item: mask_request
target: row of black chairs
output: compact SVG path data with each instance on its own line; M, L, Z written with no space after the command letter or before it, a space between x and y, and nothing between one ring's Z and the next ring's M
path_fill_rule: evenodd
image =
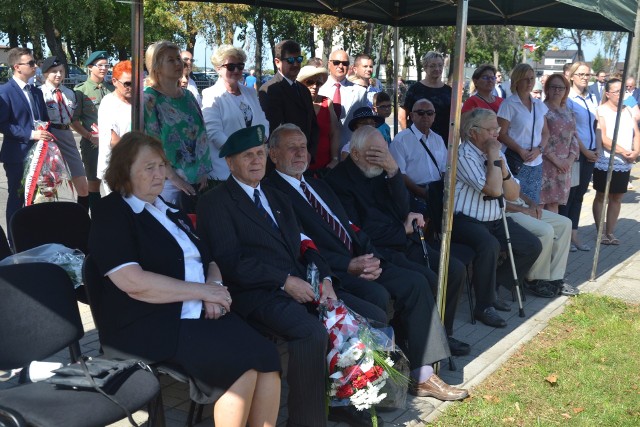
M91 221L85 209L74 202L51 202L20 208L12 217L9 225L13 250L8 243L4 230L0 226L0 259L47 243L58 243L81 251L87 255L83 272L84 285L75 290L69 278L59 266L43 263L13 265L0 268L0 369L7 370L28 365L32 360L42 360L69 346L70 359L75 363L81 355L79 340L84 335L77 302L89 303L96 328L99 332L100 317L98 309L102 279L88 256L88 239ZM103 426L124 417L122 410L96 392L82 392L58 390L47 383L34 383L0 390L0 427L29 425L42 426ZM143 370L117 390L115 397L133 412L149 403L149 426L164 426L164 417L162 399L157 379L151 381ZM154 375L167 374L179 382L188 383L189 377L176 366L152 366ZM186 425L190 427L201 419L203 406L192 401ZM112 411L102 410L100 404ZM118 358L107 353L105 357ZM130 392L141 387L143 391ZM51 408L57 408L58 414Z

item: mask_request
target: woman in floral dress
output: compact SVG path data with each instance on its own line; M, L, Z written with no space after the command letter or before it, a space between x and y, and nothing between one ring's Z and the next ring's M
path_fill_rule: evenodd
M576 124L574 113L567 107L566 102L570 89L570 85L567 79L561 74L553 74L547 80L544 87L545 97L545 103L548 109L546 116L550 136L544 154L542 184L540 195L540 203L544 205L544 208L558 214L558 206L566 204L571 186L571 169L579 154L579 145L576 130Z
M144 91L144 111L145 133L160 139L171 167L167 168L167 177L161 197L167 202L179 205L190 214L193 207L189 198L182 195L197 196L197 190L204 190L207 184L207 175L212 169L204 121L197 101L190 91L180 88L179 81L183 73L184 66L178 46L170 42L164 41L155 43L148 48L145 57L145 61L149 74L147 81L148 85Z

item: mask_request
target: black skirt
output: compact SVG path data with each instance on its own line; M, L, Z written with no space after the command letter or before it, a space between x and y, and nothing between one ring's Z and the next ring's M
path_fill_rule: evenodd
M622 172L613 170L612 175L609 192L611 194L621 194L626 193L630 177L630 171ZM598 169L594 169L593 176L593 188L598 192L604 193L606 183L607 171L603 171Z
M249 370L264 372L280 371L280 359L275 344L263 337L237 315L232 312L219 319L185 319L181 320L177 354L169 362L179 365L191 376L190 387L191 398L199 403L215 403L239 377Z

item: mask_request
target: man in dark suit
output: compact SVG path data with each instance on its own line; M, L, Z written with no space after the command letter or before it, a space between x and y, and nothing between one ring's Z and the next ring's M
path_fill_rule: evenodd
M276 168L264 182L277 188L285 193L291 201L306 234L311 237L345 288L363 299L367 299L367 293L380 294L384 289L396 299L397 323L408 343L407 347L401 344L410 361L413 379L418 383L411 389L421 396L429 396L444 400L456 400L466 397L466 391L446 385L434 374L429 365L448 356L446 336L441 324L429 284L424 276L412 270L399 267L385 260L372 245L367 235L350 222L338 198L324 182L302 176L308 165L306 153L306 138L298 127L289 123L277 128L270 137L270 156ZM456 341L459 349L464 345L469 353L469 346ZM382 300L382 307L386 308L387 300Z
M439 265L439 251L427 247L429 266L425 265L425 261L422 246L415 235L412 224L414 219L420 227L424 226L424 219L421 213L410 212L409 192L404 184L403 176L389 151L387 144L376 129L369 125L356 130L352 137L351 152L347 159L331 170L325 179L340 199L350 219L365 231L375 246L387 260L398 266L419 271L427 278L435 295L437 291L437 277L435 271ZM454 257L450 257L444 326L448 334L452 335L454 318L459 292L466 279L466 270L463 264Z
M588 87L588 91L595 96L598 104L600 104L603 91L604 91L604 87L608 79L608 74L604 71L599 71L596 76L596 81Z
M5 85L0 85L0 98L3 104L0 110L0 132L5 136L0 151L0 160L4 165L8 183L8 193L6 213L6 222L8 227L12 214L23 205L23 199L20 194L20 189L24 171L24 161L27 153L34 143L39 140L53 140L53 135L45 130L36 130L34 121L48 122L49 119L41 90L28 84L29 79L35 75L36 69L36 64L30 50L26 48L14 48L8 52L8 62L14 74Z
M310 154L314 157L318 146L319 130L310 92L306 87L296 81L301 65L302 60L300 44L292 40L283 40L276 45L274 61L278 71L272 79L260 87L259 94L259 100L262 108L270 124L270 131L274 130L282 123L292 123L300 127L309 141L308 148Z
M306 281L308 264L315 263L322 279L320 301L339 297L352 309L365 317L384 322L386 317L383 311L372 305L338 289L334 292L332 272L311 241L301 232L294 212L286 196L277 190L260 186L260 180L264 177L267 154L263 143L264 127L260 125L240 130L231 135L219 155L225 158L231 172L231 178L202 197L198 204L198 233L218 265L233 297L233 309L258 328L274 333L288 341L289 355L287 379L289 386L288 410L289 414L288 426L325 426L325 359L328 337L313 304L315 294L310 284Z

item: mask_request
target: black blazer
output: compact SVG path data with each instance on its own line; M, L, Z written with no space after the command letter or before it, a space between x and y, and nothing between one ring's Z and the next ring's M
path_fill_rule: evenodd
M329 225L316 211L301 194L297 191L274 170L262 183L277 188L288 196L306 235L310 237L317 246L320 252L335 273L346 273L352 257L372 253L379 258L382 258L373 246L369 238L356 224L350 226L347 214L338 197L325 182L312 178L305 178L307 185L311 186L338 219L351 238L353 253L350 253L344 244L333 231Z
M297 83L298 92L279 72L270 80L261 86L258 94L260 103L263 110L270 125L270 133L274 131L280 124L287 123L291 123L299 126L307 138L308 146L308 150L314 158L317 150L319 135L319 130L316 116L309 90L303 84Z
M108 277L104 276L110 270L126 262L138 262L143 270L160 274L181 280L185 278L183 251L175 239L146 209L136 215L118 192L114 192L100 200L92 214L92 222L89 240L89 248L100 273L105 278L101 301L101 311L104 320L100 330L100 340L107 354L141 358L151 363L161 361L174 356L177 347L182 303L151 304L134 299L116 287ZM178 221L181 227L201 251L202 259L209 258L190 228L191 224L187 216L179 213L168 213L168 217ZM202 264L205 274L207 264Z
M0 151L0 161L8 163L23 162L28 151L35 141L31 140L31 132L34 128L29 104L23 92L12 76L6 83L0 86L0 132L5 136ZM48 121L49 119L41 89L30 86L34 102L35 120Z
M351 221L360 226L365 233L370 237L374 245L379 248L387 247L402 250L406 249L408 240L404 227L404 221L410 211L409 202L409 193L404 183L403 176L399 171L392 178L388 178L385 172L375 178L367 178L348 156L347 159L339 164L326 175L325 180L337 195L342 203Z
M307 263L315 262L322 277L331 276L331 271L327 264L317 251L312 248L302 251L300 237L301 230L292 207L287 197L276 189L265 186L261 186L279 226L279 231L274 229L260 213L254 203L231 176L227 181L201 197L198 204L198 221L197 232L221 270L224 282L229 288L234 300L233 309L246 317L258 306L267 303L277 296L288 296L281 288L290 274L306 280Z

